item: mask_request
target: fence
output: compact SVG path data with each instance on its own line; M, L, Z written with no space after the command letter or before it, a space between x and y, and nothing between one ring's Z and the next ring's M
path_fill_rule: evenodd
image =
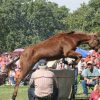
M74 77L74 70L53 70L53 71L55 74L57 78L58 86L58 92L59 90L58 95L58 100L66 100L72 98L73 100L73 93L74 95L73 91L74 93L73 89Z

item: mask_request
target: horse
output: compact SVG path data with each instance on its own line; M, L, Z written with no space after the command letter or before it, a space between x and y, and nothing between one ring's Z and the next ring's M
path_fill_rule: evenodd
M17 95L19 85L22 79L25 78L25 77L32 69L36 62L37 62L41 59L45 59L47 61L56 60L62 58L68 57L73 58L75 58L75 61L78 63L82 56L79 53L75 52L76 47L80 45L81 44L88 44L90 48L94 49L96 49L94 48L98 46L98 37L95 35L87 33L89 34L87 34L83 32L77 32L71 31L73 32L64 32L56 34L41 42L36 44L30 45L27 47L25 49L21 55L20 58L20 64L21 68L20 69L20 73L19 77L16 81L16 83L12 97L12 100L15 100Z

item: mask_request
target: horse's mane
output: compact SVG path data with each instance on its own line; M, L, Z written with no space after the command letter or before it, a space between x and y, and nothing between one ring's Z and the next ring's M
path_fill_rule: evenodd
M64 34L68 35L76 33L74 32L76 31L72 31L68 32L60 32L54 35L59 35L57 34L61 35Z
M67 33L69 35L70 34L74 34L75 32L76 31L72 31Z

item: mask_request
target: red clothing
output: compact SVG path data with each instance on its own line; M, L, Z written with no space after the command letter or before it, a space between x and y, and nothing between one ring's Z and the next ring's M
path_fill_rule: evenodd
M90 96L90 99L88 100L98 100L99 97L100 99L100 95L97 91L93 91Z
M100 68L100 61L97 62L97 67Z
M86 62L90 61L91 60L91 56L89 55L83 60Z

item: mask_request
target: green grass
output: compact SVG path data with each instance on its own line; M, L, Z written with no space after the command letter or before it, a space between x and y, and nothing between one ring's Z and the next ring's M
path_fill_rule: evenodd
M0 86L0 100L10 100L12 96L14 88L13 86ZM16 98L16 100L28 100L28 96L27 92L28 88L27 86L21 86L20 88L19 86L18 94Z
M10 100L12 96L14 88L13 86L0 86L0 100ZM17 94L16 100L28 100L28 93L27 95L28 86L20 86L18 92L18 96ZM82 88L81 84L78 84L78 92L76 96L76 99L79 100L83 100L81 99L88 100L89 100L89 95L88 97L84 97L83 93L82 92ZM90 88L89 90L89 94L91 92Z
M84 97L81 84L79 82L77 90L77 95L75 96L76 100L80 100L84 99L85 100L89 100L89 97L92 90L90 89L88 89L89 93L87 97Z

